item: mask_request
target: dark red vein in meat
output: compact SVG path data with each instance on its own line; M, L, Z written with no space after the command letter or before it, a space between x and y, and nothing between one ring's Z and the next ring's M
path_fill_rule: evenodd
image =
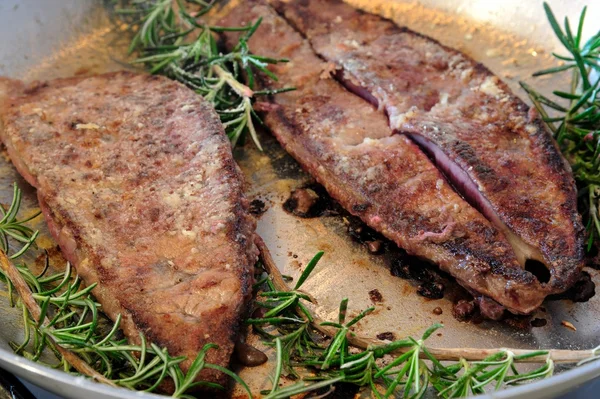
M341 1L333 0L306 0L302 2L271 0L280 15L309 40L315 52L327 61L335 63L338 69L337 78L345 87L385 112L394 131L408 136L429 154L461 194L507 236L522 266L529 259L542 260L551 272L550 288L556 292L562 291L576 280L582 265L582 228L576 208L576 194L572 177L554 142L534 113L527 112L529 107L509 92L509 88L483 66L456 51L443 46L431 39L376 16L359 12Z
M251 40L251 46L266 56L291 59L289 63L271 67L279 78L279 82L268 82L258 77L257 82L261 89L274 89L292 85L298 89L268 99L273 104L266 108L265 123L284 147L341 205L410 253L429 260L454 276L460 283L494 299L516 312L529 312L540 304L547 292L532 276L520 267L509 244L501 232L454 191L425 154L404 135L393 135L386 118L358 96L352 94L325 73L331 69L318 58L305 40L261 1L249 1L234 8L220 24L239 24L262 16L263 22ZM237 33L227 35L227 43L235 43ZM277 41L269 40L276 35Z
M477 187L475 183L463 169L458 164L454 162L436 145L426 138L418 134L412 134L408 133L406 135L432 157L436 166L443 172L445 176L452 184L456 191L460 194L473 206L477 209L497 228L502 231L511 245L520 264L525 267L528 260L536 260L544 263L543 255L534 247L526 243L511 230L500 218L491 205L488 199L484 197Z
M526 243L511 230L501 219L495 211L488 200L478 189L475 183L463 169L440 149L436 144L419 134L397 130L393 133L405 135L419 146L424 152L428 154L436 166L453 186L457 192L479 211L497 228L502 231L513 248L520 264L524 268L528 258L544 262L543 256L537 249ZM380 101L366 88L354 83L352 79L346 78L343 68L336 71L333 77L348 90L367 101L377 108L383 107ZM290 26L295 28L298 33L307 39L305 32L298 30L291 20ZM322 54L316 55L324 61L328 61ZM278 14L289 22L285 17L285 13ZM387 114L385 107L383 111Z

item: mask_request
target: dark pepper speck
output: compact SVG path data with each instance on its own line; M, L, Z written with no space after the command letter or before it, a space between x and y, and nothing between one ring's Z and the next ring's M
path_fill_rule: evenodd
M395 336L394 333L390 332L382 332L384 333L377 334L376 337L381 340L393 341L395 340Z
M249 212L252 214L257 215L261 215L266 211L266 207L265 202L259 199L255 199L250 202L249 207Z
M369 292L369 296L372 302L374 303L378 303L383 302L383 297L379 290L378 289L374 289L370 291Z

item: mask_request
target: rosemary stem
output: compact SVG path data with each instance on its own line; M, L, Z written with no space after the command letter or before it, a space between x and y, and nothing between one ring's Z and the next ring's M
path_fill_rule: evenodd
M34 320L41 320L42 312L38 304L33 297L32 292L18 270L11 262L3 250L0 249L0 267L10 281L14 286L31 315ZM88 376L97 381L116 387L114 383L106 378L95 370L87 363L74 353L67 349L57 344L53 337L47 335L46 339L50 341L66 362L67 362L80 373ZM49 321L45 316L40 327L52 332L53 328L49 325Z
M246 98L251 98L255 93L247 86L241 83L229 72L225 70L219 65L213 65L212 68L215 73L222 79L240 96Z
M514 354L514 362L527 363L543 363L550 359L556 363L577 363L595 356L595 350L548 350L546 354L542 354L535 356L527 356L541 351L539 349L535 350L500 348L485 349L475 348L437 348L423 346L436 360L445 361L458 361L462 359L469 361L482 361L491 355L499 353L510 352ZM273 259L265 243L261 238L257 237L255 241L260 253L260 260L271 277L274 287L279 291L292 291L287 285ZM358 348L365 349L384 346L383 342L379 340L363 337L353 333L348 333L347 338L349 343ZM333 338L339 330L331 327L321 325L324 321L309 310L305 308L312 315L311 327L324 334ZM413 347L399 347L389 352L395 354L401 354L411 351ZM298 315L308 322L307 316L302 311L298 311ZM430 359L422 350L419 355L423 359Z

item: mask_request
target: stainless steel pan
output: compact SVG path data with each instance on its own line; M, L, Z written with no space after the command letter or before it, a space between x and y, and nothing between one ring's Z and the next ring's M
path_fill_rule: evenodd
M262 154L250 146L236 151L236 155L249 183L249 197L264 199L269 209L259 219L258 232L264 238L283 272L295 277L316 251L324 250L326 254L304 288L320 300L316 311L324 318L332 318L342 297L349 297L351 310L357 312L372 305L368 292L376 287L385 299L376 305L376 311L358 326L358 333L370 336L383 332L392 332L398 337L417 335L434 322L442 322L446 325L440 336L432 336L431 345L443 346L588 349L600 345L600 296L586 303L574 304L563 301L548 302L536 316L548 320L545 327L521 331L497 323L461 324L451 316L451 302L447 299L433 301L417 296L410 282L392 276L381 257L371 255L348 237L343 219L339 217L299 219L283 211L282 204L292 190L310 179L270 136L265 134L262 139L266 149ZM556 78L531 81L531 72L551 65L550 51L560 49L546 21L540 1L506 0L422 0L418 3L396 0L348 0L353 4L386 16L465 52L488 66L523 97L517 83L521 79L547 90L566 83ZM96 73L125 68L126 36L112 25L101 3L91 0L0 0L0 75L30 80L67 76L77 73ZM20 339L21 332L19 311L9 307L6 296L0 296L0 366L51 391L73 398L139 398L155 396L108 387L33 363L13 354L7 343ZM550 379L492 394L496 398L548 398L556 396L600 374L600 362L569 370L563 369ZM587 34L597 29L600 18L600 4L593 0L555 0L549 2L557 14L576 18L585 3L589 4ZM26 187L6 159L0 157L0 202L9 201L11 182L16 181ZM268 363L261 367L242 370L241 374L256 392L269 386L269 375L272 366ZM36 207L34 194L30 189L26 194L27 207ZM40 241L42 248L55 246L46 234ZM577 327L576 333L560 325L564 319ZM589 270L597 285L600 277L595 270ZM438 316L431 312L436 307L442 308L443 314Z

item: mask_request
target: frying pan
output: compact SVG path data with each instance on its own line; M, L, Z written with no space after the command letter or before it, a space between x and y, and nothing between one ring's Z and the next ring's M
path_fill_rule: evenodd
M357 333L371 337L382 332L392 332L397 337L418 336L434 322L446 324L440 336L431 337L430 345L442 347L590 349L600 344L600 298L596 297L585 303L574 304L564 301L547 302L533 317L546 319L545 327L520 330L498 323L486 322L476 325L457 322L451 315L451 297L433 301L417 296L412 282L393 277L382 258L371 254L349 238L343 219L335 216L310 219L299 219L285 212L281 207L292 189L311 180L266 132L261 138L266 151L261 153L249 145L234 152L247 180L249 197L264 200L268 210L258 219L258 232L266 242L283 273L297 278L303 265L319 250L327 252L304 288L320 301L315 310L321 318L332 319L343 296L350 298L350 310L356 312L372 305L368 292L377 287L384 299L373 314L357 327ZM525 97L517 83L521 79L545 92L567 84L563 77L532 79L532 72L554 65L550 52L561 49L546 20L541 1L503 0L423 0L416 2L397 0L347 0L352 4L383 15L462 51L489 67L519 95ZM125 54L129 38L112 23L103 3L92 0L1 0L0 8L0 75L29 80L111 71L128 68ZM21 340L20 310L9 307L6 296L0 296L0 366L33 383L69 398L153 398L159 396L109 387L34 363L12 353L8 342ZM488 394L490 398L552 398L600 375L600 361L575 368L558 367L556 375L545 380ZM585 35L592 35L600 18L600 4L593 0L551 0L550 4L557 15L576 19L585 3L589 5ZM0 160L0 201L5 204L10 200L12 183L16 181L25 190L24 205L26 209L36 208L35 194L17 174L3 156ZM255 392L270 386L268 377L273 367L271 362L257 368L238 370ZM40 220L37 227L42 230L41 248L54 246ZM577 327L577 332L564 328L561 321L568 321ZM600 277L595 270L588 269L597 285ZM444 310L440 316L431 312L436 306ZM259 347L258 338L250 336L251 341ZM233 396L240 397L241 392L235 387Z

